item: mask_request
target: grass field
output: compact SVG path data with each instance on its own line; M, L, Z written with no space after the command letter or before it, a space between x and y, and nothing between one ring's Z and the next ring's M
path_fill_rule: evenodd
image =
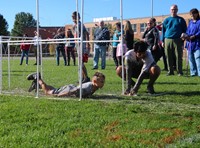
M164 70L156 82L155 89L158 95L151 96L146 93L147 80L144 81L140 89L137 97L121 96L122 90L121 80L116 76L112 59L108 59L106 70L99 70L106 75L106 82L104 88L99 90L90 98L84 99L80 102L78 98L64 98L60 99L48 96L44 96L42 92L40 92L39 98L35 98L35 92L27 93L30 82L25 79L28 73L36 71L36 66L34 66L34 59L30 59L28 67L24 65L20 66L18 58L11 58L9 67L6 59L3 60L3 83L2 93L0 96L0 147L93 147L181 147L200 147L200 79L197 77L189 77L185 75L183 77L173 76L166 76ZM50 84L57 87L70 83L76 83L78 78L77 70L77 66L64 66L62 58L60 66L56 66L55 58L44 58L42 67L43 71L43 78ZM90 69L93 67L91 59L87 65L89 75L91 76L95 71ZM162 61L159 61L159 65L162 67ZM187 68L184 63L184 70ZM8 69L10 66L10 73ZM8 78L10 74L10 80Z

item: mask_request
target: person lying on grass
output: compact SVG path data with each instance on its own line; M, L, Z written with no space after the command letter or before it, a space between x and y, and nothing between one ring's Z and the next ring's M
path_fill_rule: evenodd
M77 86L73 84L69 84L61 87L59 88L55 88L52 86L46 84L41 78L40 73L39 74L39 81L38 79L39 86L43 91L46 95L50 95L60 97L74 96L77 97L79 96L80 88L80 86ZM95 91L104 86L105 80L105 76L103 73L97 72L93 75L91 82L87 82L82 84L82 97L88 97L92 95ZM27 76L27 80L33 80L33 81L30 88L29 87L29 92L37 88L37 73L32 73Z

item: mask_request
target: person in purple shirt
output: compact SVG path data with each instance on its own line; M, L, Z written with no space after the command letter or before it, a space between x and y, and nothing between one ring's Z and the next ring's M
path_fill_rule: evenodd
M192 19L190 21L185 35L184 33L182 37L184 39L186 39L186 47L188 51L188 55L190 68L190 75L193 76L200 76L200 18L198 9L194 8L190 10L190 14Z

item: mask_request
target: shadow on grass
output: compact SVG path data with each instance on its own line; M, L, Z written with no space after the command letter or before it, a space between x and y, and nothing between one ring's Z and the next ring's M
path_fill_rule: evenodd
M21 71L14 70L10 71L11 75L14 76L21 76L23 75L19 73L22 73L26 72L31 73L36 72L36 70L32 71L34 70L29 70ZM2 76L8 76L8 71L7 70L3 70L3 72Z
M119 95L111 94L113 95L109 94L98 94L98 95L96 94L91 97L90 98L90 99L99 100L149 100L156 97L161 97L173 95L174 96L178 96L176 97L181 96L189 97L196 96L200 96L200 91L196 91L184 92L168 91L170 92L159 92L155 94L151 94L153 95L146 93L139 93L138 96L131 96Z
M96 94L91 97L89 98L96 100L123 100L127 98L127 96L117 95L111 94L113 95L109 94L97 94L99 95Z
M180 92L170 91L172 92L168 92L168 96L169 95L173 95L182 96L189 96L187 97L194 96L200 96L200 91L196 91L184 92ZM167 94L167 93L166 93L166 94Z
M26 70L22 69L24 70L12 70L9 72L18 72L16 73L21 72L23 72L21 73L26 72L36 72L36 70ZM3 70L3 72L7 73L9 71L7 70Z
M177 84L178 85L196 85L200 83L193 83L189 82L185 83L177 82L156 82L156 84L167 85ZM147 83L146 82L146 84L147 84Z

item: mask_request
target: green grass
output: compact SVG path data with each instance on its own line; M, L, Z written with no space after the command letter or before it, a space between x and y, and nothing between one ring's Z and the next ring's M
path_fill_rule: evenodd
M93 147L180 147L200 147L200 79L197 77L187 77L185 74L183 77L173 76L167 77L163 71L155 85L155 91L161 95L153 96L146 95L146 90L147 80L144 81L140 89L138 97L129 97L121 95L122 89L121 80L116 76L112 59L107 61L107 65L106 70L101 71L106 75L106 82L104 88L99 90L90 98L84 99L80 102L78 98L65 98L59 99L49 96L45 96L40 92L39 98L35 98L35 92L27 93L30 82L25 79L28 73L36 71L34 64L34 59L31 59L28 66L23 65L19 67L19 59L12 58L10 66L11 71L10 75L11 81L9 87L8 74L8 64L6 60L3 60L3 91L0 97L0 147ZM43 66L43 78L50 84L57 87L70 83L76 83L78 78L77 67L73 66L63 66L61 57L61 66L56 66L55 59L51 59L45 58ZM92 69L92 60L87 65L89 75L91 76L95 72ZM162 68L162 61L159 61L159 64Z

